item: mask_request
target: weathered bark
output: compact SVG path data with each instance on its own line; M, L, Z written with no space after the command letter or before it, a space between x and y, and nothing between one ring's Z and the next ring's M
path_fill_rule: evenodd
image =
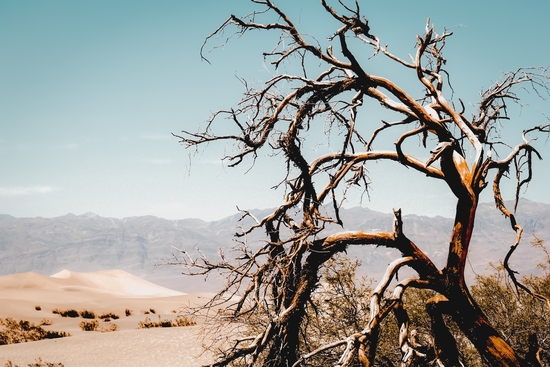
M503 339L490 323L470 295L467 289L464 288L449 295L449 301L453 306L449 313L464 334L469 338L486 362L492 366L527 366L510 346Z
M283 158L287 173L278 182L286 189L283 203L269 215L259 220L247 211L243 216L256 222L239 233L241 255L231 262L222 254L221 262L212 262L204 256L197 260L187 257L186 265L196 274L206 274L219 270L228 271L228 283L206 307L219 306L239 293L240 298L232 310L236 318L264 317L263 326L225 351L213 366L227 365L237 361L249 366L297 366L320 353L344 347L337 366L348 367L358 361L364 366L373 365L381 323L393 309L401 329L400 342L404 355L414 350L405 309L401 309L404 291L409 287L432 289L440 295L427 304L433 327L435 358L446 366L459 366L461 362L455 341L441 315L448 314L475 346L488 364L495 367L527 366L491 325L468 291L464 276L479 197L493 173L493 195L498 208L511 222L518 246L522 231L502 200L499 183L505 173L515 169L518 190L531 182L533 157L540 157L525 135L529 133L550 133L550 125L537 126L525 131L520 144L506 143L495 132L501 118L508 119L506 102L519 100L513 89L524 82L534 89L549 92L547 69L521 69L504 75L504 79L482 93L478 109L470 120L465 117L465 107L461 100L449 101L445 97L451 84L442 52L450 33L438 34L428 20L424 34L417 36L416 54L406 61L391 53L371 31L366 18L362 16L358 0L353 8L340 1L341 13L322 0L321 5L340 26L324 45L303 36L287 14L270 0L251 0L260 9L244 17L230 16L204 43L235 25L239 36L251 30L279 33L279 42L262 55L275 66L275 76L258 90L247 87L239 108L216 112L202 132L184 132L179 138L188 148L220 141L233 141L236 150L225 157L231 167L261 155ZM454 225L449 239L446 265L440 270L403 232L401 214L397 210L394 231L354 231L324 234L323 230L331 223L343 225L338 212L349 188L355 185L369 190L368 163L388 160L422 174L429 179L443 180L457 199ZM319 269L336 253L344 251L346 247L368 245L399 249L401 256L393 261L371 296L370 318L364 321L364 330L351 330L346 339L331 341L311 352L304 353L302 332L310 301L319 280ZM357 45L371 47L374 54L411 72L425 93L422 99L385 76L370 73L368 60L353 53ZM363 138L364 122L358 118L365 98L381 106L380 111L401 115L400 119L372 128L370 139ZM304 150L316 128L332 140L318 153ZM258 228L266 229L268 242L253 247L246 243L247 234ZM417 274L398 283L392 293L387 290L402 265L412 268ZM397 126L402 129L394 144L387 145L377 137L387 130L395 131ZM419 138L422 152L416 156L406 151L406 139ZM280 73L277 68L281 63L297 61L297 75ZM234 127L224 125L222 134L215 134L216 123L221 116L227 117ZM305 69L314 62L324 69L315 77L309 76ZM432 149L426 145L434 140L438 144ZM331 205L332 213L327 215L326 204ZM492 153L505 159L492 159Z
M489 322L470 294L464 280L464 272L471 238L474 226L478 199L474 195L458 201L454 226L450 244L447 264L445 269L446 275L444 293L448 299L443 312L450 315L465 335L469 338L486 362L492 366L521 366L522 362L519 356L504 340Z

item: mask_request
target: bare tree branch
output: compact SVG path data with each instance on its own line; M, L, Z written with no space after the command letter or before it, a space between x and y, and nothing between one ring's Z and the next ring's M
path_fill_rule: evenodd
M245 93L237 108L216 112L202 130L174 135L189 149L219 142L233 142L234 150L224 157L230 167L267 155L285 166L286 174L277 181L285 191L285 200L270 214L260 219L243 210L243 219L251 218L254 222L237 233L237 257L230 259L220 250L219 261L212 261L202 254L194 260L184 248L181 261L192 274L206 275L222 271L228 282L207 305L209 309L224 307L223 319L246 329L235 334L235 342L225 346L213 366L223 366L233 363L245 366L300 366L327 353L337 353L336 366L350 366L356 363L370 367L375 360L380 329L388 315L394 314L400 329L398 344L403 367L417 363L457 366L461 364L457 345L443 319L443 314L450 316L491 366L525 366L527 362L510 347L489 322L468 291L464 275L480 195L492 178L496 206L509 220L516 237L504 263L516 287L530 291L519 282L509 264L510 257L521 240L522 229L502 198L501 179L507 176L516 177L515 203L533 178L533 157L541 158L528 134L550 134L550 124L537 125L525 131L520 143L504 140L498 132L500 120L509 119L506 103L519 102L516 88L529 88L537 97L546 98L550 92L548 68L524 68L505 74L503 79L482 93L477 109L470 120L465 117L466 109L461 99L455 100L443 49L452 32L438 34L428 18L424 34L418 35L416 53L407 61L391 53L372 31L357 2L320 0L329 20L339 24L324 45L300 31L287 12L268 0L251 0L258 10L242 17L232 15L206 39L201 49L203 60L205 47L225 32L232 32L223 45L234 35L242 36L249 31L276 33L279 37L273 48L268 48L262 55L274 68L275 76L255 89L244 80ZM393 231L363 231L327 232L330 223L343 224L339 212L350 187L358 187L365 192L369 191L368 166L383 161L443 181L457 200L455 219L448 243L446 264L439 270L426 254L406 236L400 210L396 212ZM397 249L402 255L388 265L386 273L370 295L369 316L345 336L308 349L306 328L309 306L319 284L320 271L336 254L344 252L350 246L373 246ZM420 346L410 325L403 294L408 287L425 288L437 293L426 305L433 324L430 346ZM412 90L383 75L375 75L369 62L356 49L357 45L368 48L369 53L409 72L424 95L419 99ZM416 274L390 289L401 267L411 268ZM374 127L369 120L370 108L392 115ZM247 243L248 234L262 229L267 239L260 243ZM421 143L417 150L408 148L410 137L417 137ZM322 147L314 141L314 136L324 136L328 142ZM282 64L291 66L289 74L277 71ZM388 144L384 136L393 133L395 144ZM314 69L318 77L310 77L310 68ZM218 130L223 118L230 121Z

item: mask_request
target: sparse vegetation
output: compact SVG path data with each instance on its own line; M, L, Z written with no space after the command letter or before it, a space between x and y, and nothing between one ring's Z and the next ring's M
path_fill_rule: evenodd
M126 307L125 312L126 317L132 316L133 315L133 311L127 308Z
M191 326L196 325L196 322L187 316L179 317L174 320L164 319L161 320L159 314L158 321L153 321L147 316L144 321L140 321L138 324L138 329L158 328L175 327L180 327Z
M109 313L104 313L98 317L101 319L113 319L115 320L120 318L119 316L111 312L107 312Z
M40 326L48 326L53 325L53 322L51 320L44 318L43 318L40 323Z
M155 314L156 313L155 309L151 308L149 309L150 313Z
M83 321L79 323L80 328L84 331L97 331L99 327L99 324L97 320L92 320L94 321Z
M178 317L172 322L172 326L179 327L192 326L196 325L196 322L190 318L186 316L181 316L183 317ZM174 324L175 322L175 326Z
M53 310L52 309L52 313L57 314L63 317L69 317L74 318L79 317L79 312L74 309L62 310L61 310L57 308Z
M40 311L41 311L41 306L40 305L36 305L35 308L35 310Z
M64 364L60 363L45 362L41 358L37 358L34 363L27 364L27 367L64 367ZM10 361L9 361L3 366L6 367L19 367L19 366Z
M86 319L95 319L96 317L95 313L94 311L86 310L82 310L79 312L79 316Z
M110 323L108 327L103 327L98 331L103 332L111 332L118 331L118 325L117 325L113 323L111 325Z
M98 320L94 320L90 321L83 321L79 324L80 328L84 331L93 331L106 332L110 332L117 331L118 329L118 325L114 324L110 324L106 327L100 327Z
M23 320L17 321L14 319L9 317L4 319L0 319L0 324L3 328L0 332L0 345L13 344L42 340L43 339L51 339L71 336L70 334L65 332L46 330L41 327L41 325L36 325L28 321ZM50 322L51 326L51 321L45 320Z

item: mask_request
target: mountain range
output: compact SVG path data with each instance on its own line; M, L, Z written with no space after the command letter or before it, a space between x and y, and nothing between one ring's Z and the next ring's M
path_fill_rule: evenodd
M69 214L53 218L16 218L6 214L0 215L0 276L31 271L49 276L64 269L81 272L120 269L160 285L185 292L212 291L224 280L222 276L206 279L182 275L183 267L165 265L183 248L198 256L197 247L211 260L215 260L221 247L229 258L241 213L216 221L206 222L198 219L168 220L151 216L130 217L121 219L101 217L92 213L80 215ZM504 258L516 236L507 219L490 203L482 203L479 207L471 246L467 276L471 283L476 274L488 273L490 261L496 265ZM550 238L550 205L522 199L515 216L524 229L523 240L511 261L512 267L522 275L535 274L544 254L529 245L534 235L544 240ZM412 215L403 215L404 233L428 255L438 267L444 264L453 220L449 218ZM391 231L393 223L393 215L374 211L361 207L341 210L340 216L345 225L343 230L376 230ZM369 246L356 246L348 248L348 255L361 259L360 273L375 278L380 277L389 263L397 257L397 251ZM247 238L250 243L266 240L260 229ZM258 219L268 214L269 210L251 211ZM343 228L334 226L326 230L332 233Z

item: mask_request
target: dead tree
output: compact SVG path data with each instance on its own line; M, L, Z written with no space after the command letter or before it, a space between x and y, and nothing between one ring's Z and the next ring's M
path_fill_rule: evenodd
M550 132L550 126L544 123L525 130L516 142L504 142L499 132L501 122L508 119L507 103L518 102L517 88L531 88L541 97L548 92L548 70L540 68L522 68L504 75L502 79L482 93L476 110L468 116L462 100L454 101L443 51L449 32L438 34L428 19L424 34L417 36L416 53L404 59L391 52L370 29L367 19L362 16L358 0L350 7L340 0L333 6L322 0L320 6L340 25L324 45L302 33L285 12L269 0L251 0L259 10L244 17L231 16L205 40L206 44L225 31L240 35L250 31L279 33L279 42L263 54L277 71L282 64L297 73L279 73L256 90L247 84L243 99L236 108L217 112L200 132L185 131L177 136L186 147L195 147L221 141L235 142L236 151L225 157L230 167L255 159L260 154L274 156L273 160L287 166L287 175L280 180L286 191L284 203L238 235L242 239L253 230L264 229L268 241L255 248L243 241L240 257L215 262L205 257L197 259L187 258L186 263L195 274L226 270L228 283L211 302L210 306L237 299L229 309L234 320L244 320L259 312L264 320L255 324L255 334L237 339L220 353L218 361L210 366L224 366L234 362L248 366L300 366L315 354L334 349L341 354L336 366L371 366L374 361L381 320L392 316L402 325L398 343L403 354L402 365L412 365L427 355L416 349L402 295L411 287L431 289L439 294L425 305L432 320L433 361L423 361L446 366L461 366L455 341L441 316L450 317L490 366L524 366L530 364L510 347L489 322L470 294L464 275L480 193L488 187L492 189L496 206L508 219L517 238L509 253L520 243L522 230L501 196L501 178L517 178L516 202L522 188L532 180L532 160L541 157L532 144L533 134ZM440 269L405 235L400 211L396 210L393 232L344 231L329 235L322 235L327 223L341 223L339 212L341 202L352 185L368 189L368 165L378 161L394 161L395 169L406 168L411 175L420 174L429 179L443 181L456 198L454 226L449 238L446 264ZM307 343L307 337L299 333L306 318L306 306L318 283L320 268L334 255L351 246L380 246L400 250L401 257L392 262L371 296L370 318L345 339L334 341L305 355L300 343ZM372 74L363 48L370 48L369 54L408 71L417 83L414 87L396 84L391 77ZM332 138L327 151L312 157L313 152L305 147L310 136L321 129ZM369 110L362 105L369 99L398 120L381 122L378 126L367 125ZM412 268L417 276L398 281L392 292L388 289L400 267ZM217 134L216 129L221 120L233 125L234 133ZM385 146L381 136L397 130L399 134L392 144ZM419 140L414 149L404 144L414 138Z

